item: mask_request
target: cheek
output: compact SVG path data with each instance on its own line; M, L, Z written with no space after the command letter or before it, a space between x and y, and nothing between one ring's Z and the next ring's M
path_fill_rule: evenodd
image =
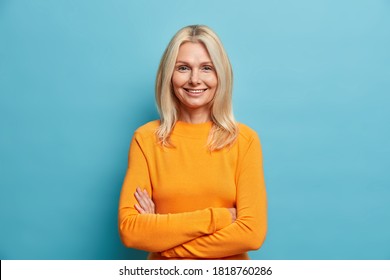
M218 82L217 78L215 77L206 77L208 78L204 79L204 82L210 87L216 88L215 87L217 86Z
M172 83L175 88L177 88L183 86L188 80L188 79L185 74L174 74L172 77Z
M211 74L213 73L208 73L206 74L201 77L202 81L210 87L216 87L218 82L217 75L215 73Z

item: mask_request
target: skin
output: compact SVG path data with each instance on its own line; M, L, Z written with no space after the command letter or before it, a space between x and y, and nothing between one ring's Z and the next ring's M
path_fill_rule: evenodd
M175 95L178 99L180 103L180 111L179 120L188 123L203 123L211 120L211 106L214 98L218 83L217 75L214 66L206 48L203 44L188 42L180 46L172 79L172 83ZM155 206L147 191L137 187L135 194L138 204L134 206L140 214L155 214ZM236 208L227 208L232 216L232 223L237 219Z
M155 214L155 207L154 203L150 197L149 196L146 190L141 190L141 188L137 187L135 194L135 198L137 199L138 204L135 205L135 207L140 214Z
M206 48L203 44L188 42L181 45L176 61L175 67L172 78L172 84L174 92L179 101L180 109L179 120L190 123L203 123L211 120L211 106L214 98L218 83L217 75L214 66Z

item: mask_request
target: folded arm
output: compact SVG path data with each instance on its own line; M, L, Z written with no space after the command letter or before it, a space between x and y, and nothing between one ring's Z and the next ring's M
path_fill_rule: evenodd
M162 252L162 256L172 258L221 258L243 253L252 250L258 249L262 244L265 239L267 227L267 206L265 186L262 167L262 157L259 139L255 137L250 145L238 171L237 178L237 218L235 222L224 228L210 235L201 236L183 244Z
M135 194L138 187L145 189L149 196L152 196L152 185L151 187L147 162L141 147L140 143L142 139L134 137L130 148L128 169L124 181L119 202L119 231L122 241L126 246L151 252L160 252L190 241L201 236L212 234L232 223L231 213L225 208L209 208L197 211L174 214L140 214L135 205L138 204Z

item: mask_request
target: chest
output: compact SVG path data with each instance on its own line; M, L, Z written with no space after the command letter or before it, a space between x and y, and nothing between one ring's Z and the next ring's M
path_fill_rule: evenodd
M159 213L169 213L198 210L210 207L234 207L236 196L236 176L237 160L234 150L226 150L215 152L209 152L207 148L203 145L192 142L189 146L183 143L175 148L165 149L156 149L150 157L149 165L153 190L153 199Z

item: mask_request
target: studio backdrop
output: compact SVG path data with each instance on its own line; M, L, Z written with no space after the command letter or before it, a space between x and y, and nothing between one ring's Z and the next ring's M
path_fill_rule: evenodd
M232 61L234 73L234 110L237 120L257 130L262 143L265 179L267 188L269 228L266 240L261 249L250 253L251 259L390 259L390 32L390 2L385 0L210 1L147 1L63 0L55 1L1 0L0 5L0 259L145 259L146 253L124 247L120 241L117 226L118 199L127 165L127 154L134 129L158 117L154 101L154 81L159 61L168 42L178 29L191 24L206 24L218 33Z

